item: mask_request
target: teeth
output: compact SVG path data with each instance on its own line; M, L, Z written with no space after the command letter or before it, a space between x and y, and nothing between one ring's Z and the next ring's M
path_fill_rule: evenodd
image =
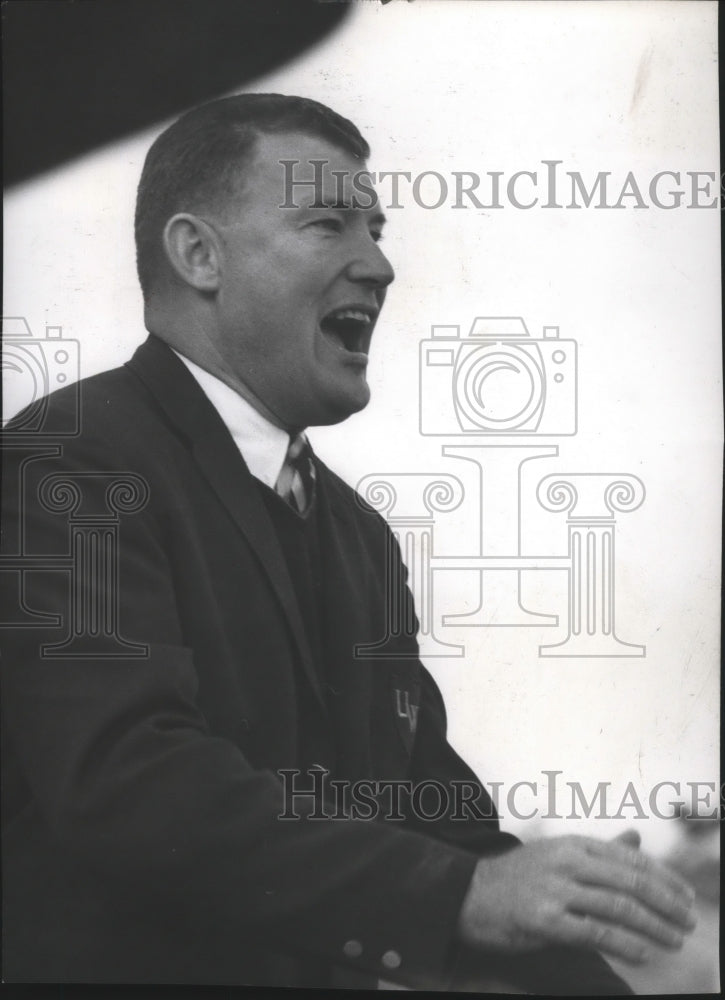
M368 312L354 308L342 308L344 309L337 310L330 314L329 318L345 320L352 320L366 323L370 321L371 317Z
M367 353L371 329L376 314L376 310L350 306L333 310L324 317L321 322L321 330L335 341L341 349L353 353Z

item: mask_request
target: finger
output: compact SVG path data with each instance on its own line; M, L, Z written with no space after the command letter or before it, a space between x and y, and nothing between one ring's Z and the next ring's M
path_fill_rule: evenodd
M673 893L681 897L690 905L695 899L695 894L691 886L677 873L666 865L656 862L645 854L616 840L608 842L586 838L585 849L591 855L600 859L617 862L629 873L633 881L637 881L631 873L633 871L641 874L643 882L653 881L665 886Z
M673 891L681 893L686 897L694 899L694 893L691 887L681 876L668 866L657 862L636 848L623 841L625 833L609 842L586 838L585 846L587 851L597 856L617 859L623 864L640 870L648 874L657 874Z
M681 894L673 892L656 874L626 867L617 863L600 859L591 859L590 867L580 878L581 883L613 891L639 905L643 904L651 911L672 924L675 929L684 930L692 930L696 923L692 908L692 902Z
M641 839L640 835L637 831L632 829L623 832L613 839L612 843L618 843L637 849L641 846Z
M616 927L596 918L565 913L551 928L552 937L563 944L592 948L632 964L641 964L652 957L653 952L649 943L635 932Z
M684 934L669 922L662 919L628 895L597 889L589 889L579 892L568 909L582 916L591 916L599 918L614 926L632 930L656 944L673 949L679 949L684 944Z

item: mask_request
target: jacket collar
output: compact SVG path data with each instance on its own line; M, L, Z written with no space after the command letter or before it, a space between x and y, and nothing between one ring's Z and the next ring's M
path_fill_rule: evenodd
M136 351L127 366L144 384L153 395L174 427L183 434L204 476L254 551L278 599L298 648L303 667L321 707L325 711L324 701L305 631L299 606L284 558L270 519L253 478L230 434L216 410L188 369L169 347L152 334Z

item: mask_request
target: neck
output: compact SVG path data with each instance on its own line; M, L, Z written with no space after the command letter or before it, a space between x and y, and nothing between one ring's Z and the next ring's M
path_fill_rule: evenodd
M193 315L186 317L184 324L172 329L147 312L146 325L150 332L203 369L218 378L242 397L271 423L293 436L305 428L290 425L284 421L261 400L248 385L228 369L224 359L213 340L208 334L203 324L194 321Z

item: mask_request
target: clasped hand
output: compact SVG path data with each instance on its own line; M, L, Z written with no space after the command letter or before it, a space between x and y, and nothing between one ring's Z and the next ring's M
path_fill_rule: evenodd
M590 947L631 963L642 963L652 956L654 947L679 948L696 923L693 914L694 892L676 873L639 852L639 836L629 831L609 842L576 835L530 842L497 857L479 859L459 917L459 935L465 943L474 947L492 949L512 954L551 945Z

